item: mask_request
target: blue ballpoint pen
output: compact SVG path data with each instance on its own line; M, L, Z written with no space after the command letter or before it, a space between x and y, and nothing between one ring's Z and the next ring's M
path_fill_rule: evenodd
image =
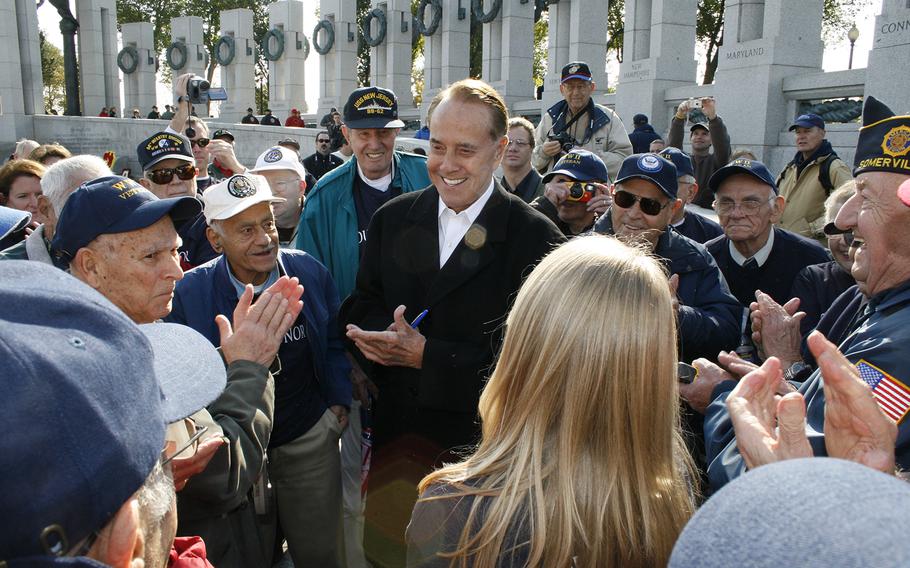
M428 309L425 309L415 318L411 324L410 324L412 328L416 329L417 328L428 313Z

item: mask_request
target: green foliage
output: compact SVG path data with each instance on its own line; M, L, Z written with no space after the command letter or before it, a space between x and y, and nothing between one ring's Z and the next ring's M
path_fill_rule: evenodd
M822 39L827 43L831 42L836 43L844 40L850 27L856 22L859 11L870 4L872 0L825 0L824 5Z
M411 77L411 86L414 104L418 106L421 104L423 98L424 82L424 66L420 63L423 59L425 40L423 35L414 33L412 36L412 55L411 60L412 64ZM411 13L416 15L419 0L411 0Z
M534 24L534 41L533 64L533 75L535 86L542 86L547 71L548 43L548 13L544 12Z
M44 82L44 100L46 113L54 109L62 113L65 105L65 84L63 54L61 50L47 40L44 32L39 29L39 36L43 84Z
M357 9L356 20L357 30L356 34L357 40L357 68L358 86L365 86L370 84L370 48L363 39L361 32L363 21L370 10L370 0L357 0ZM336 30L336 38L342 37L341 30Z
M606 52L614 51L619 62L622 62L622 54L624 26L624 0L610 0L608 6L607 39Z

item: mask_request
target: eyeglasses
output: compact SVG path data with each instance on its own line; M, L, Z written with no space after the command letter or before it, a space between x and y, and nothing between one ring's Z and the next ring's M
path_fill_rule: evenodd
M197 147L204 148L209 144L210 140L209 138L203 138L199 138L194 140L190 140L191 146L194 147L199 146Z
M320 144L327 144L331 141L328 139L317 139L316 142Z
M665 208L670 205L670 201L663 203L655 199L642 197L623 190L617 190L614 194L613 203L621 208L626 209L630 208L638 201L641 212L650 216L656 216Z
M526 146L530 145L530 142L521 140L511 140L511 138L508 142L507 146L513 146L513 145L520 149Z
M179 179L184 181L192 179L196 176L196 167L192 164L188 163L174 168L163 168L146 172L147 178L153 183L157 185L164 185L170 183L173 179L175 173Z
M744 215L753 215L759 212L762 207L775 199L775 196L765 200L747 199L739 203L731 200L722 200L714 202L714 208L719 214L728 215L732 213L738 206Z
M166 442L161 461L161 465L165 466L173 460L182 454L186 454L184 457L189 457L195 454L201 438L207 431L207 426L203 425L197 425L191 418L187 418L179 422L168 425L166 433ZM192 453L185 453L192 448Z

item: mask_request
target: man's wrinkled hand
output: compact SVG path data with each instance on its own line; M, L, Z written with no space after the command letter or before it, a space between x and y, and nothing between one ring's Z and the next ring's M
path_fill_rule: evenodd
M813 456L805 431L805 403L801 394L794 392L781 397L775 393L781 378L780 362L772 357L765 361L762 366L743 377L727 398L726 404L734 427L738 449L749 469L781 460Z
M703 415L711 401L711 396L715 387L722 382L728 380L735 380L734 376L717 365L706 359L697 359L691 363L697 369L698 373L694 381L690 384L679 383L679 394L692 408Z
M251 285L247 286L238 302L233 315L233 329L230 321L224 315L217 315L216 320L221 337L221 347L225 360L229 363L239 360L253 361L267 367L271 365L286 334L296 320L303 306L300 300L304 291L297 278L289 278L284 276L263 292L255 304L251 304L253 296L253 289Z
M170 463L172 470L172 476L174 481L175 491L180 491L184 488L191 477L204 471L216 453L226 441L223 437L217 436L208 438L200 442L194 454L187 457L175 457Z
M797 310L800 302L799 298L793 298L782 306L775 301L767 294L760 291L755 292L756 301L750 304L752 327L752 340L758 348L763 358L774 356L778 358L785 368L802 359L800 352L801 335L800 330L800 323L806 314Z
M393 313L393 323L386 331L366 331L353 324L347 326L346 334L369 360L385 366L394 366L409 367L418 369L422 368L423 353L426 339L418 330L412 328L404 318L405 306L399 306Z
M542 145L542 150L543 154L549 157L552 157L560 153L562 149L561 144L558 140L549 140Z
M895 469L895 447L898 430L897 425L882 411L871 390L862 379L856 367L849 362L833 343L829 341L819 332L813 332L808 339L808 344L819 365L824 380L825 410L824 428L826 449L829 456L856 462L892 475Z

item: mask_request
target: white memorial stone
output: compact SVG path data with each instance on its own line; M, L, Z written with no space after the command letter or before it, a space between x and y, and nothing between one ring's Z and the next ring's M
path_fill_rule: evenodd
M332 108L341 109L352 91L357 87L357 47L356 4L355 0L320 0L320 18L332 22L334 29L334 43L328 53L320 56L320 95L317 114L320 118ZM318 42L324 46L327 41L326 31L321 31L318 38L313 36L313 43Z
M423 101L421 105L421 119L425 124L428 107L434 96L449 84L468 77L470 66L470 2L464 0L463 5L453 1L441 0L442 14L439 27L432 36L425 37L425 60ZM426 8L424 19L426 26L431 23L434 9L431 2Z
M180 69L172 70L175 78L186 73L191 73L198 76L206 77L208 63L209 59L204 42L203 27L203 21L201 17L195 16L184 16L171 19L171 43L180 42L186 46L187 57L185 62ZM199 117L207 115L206 105L194 105ZM174 48L174 57L179 57ZM176 104L176 95L172 101Z
M533 66L534 34L534 11L535 3L507 2L502 2L498 16L491 22L483 25L482 77L502 95L507 104L517 101L532 99L534 95ZM490 1L486 0L484 10L489 10Z
M910 90L910 76L907 72L907 66L910 59L910 4L905 0L883 0L881 14L875 17L873 48L869 55L866 78L865 93L881 100L896 112L901 113L910 110L910 104L907 100L907 94Z
M384 10L386 20L386 29L385 38L380 45L370 48L370 81L372 85L379 86L390 89L396 94L400 110L413 106L413 99L411 91L411 54L412 20L409 0L372 0L371 8ZM377 38L379 25L376 17L372 19L370 35Z
M116 12L116 0L77 0L75 16L79 23L77 36L78 44L81 108L84 116L96 116L102 107L116 107L118 116L123 117L119 85L119 72L116 62L118 52Z
M122 42L124 49L128 46L134 48L137 53L136 69L131 73L122 73L123 80L125 103L126 109L138 108L142 117L146 117L152 106L156 104L156 65L157 55L154 45L154 26L148 22L122 23Z
M284 52L278 60L269 62L269 106L275 116L284 117L289 116L291 108L305 109L305 62L308 45L311 57L315 54L303 30L304 4L301 0L288 0L270 4L268 8L270 29L280 29L284 35Z
M247 108L253 107L255 100L255 92L254 55L257 49L253 34L253 10L241 8L222 11L220 15L220 37L232 37L234 42L234 57L227 65L221 67L221 85L227 92L228 100L220 104L219 117L222 122L239 122L246 113ZM221 44L222 58L227 55L226 43Z

